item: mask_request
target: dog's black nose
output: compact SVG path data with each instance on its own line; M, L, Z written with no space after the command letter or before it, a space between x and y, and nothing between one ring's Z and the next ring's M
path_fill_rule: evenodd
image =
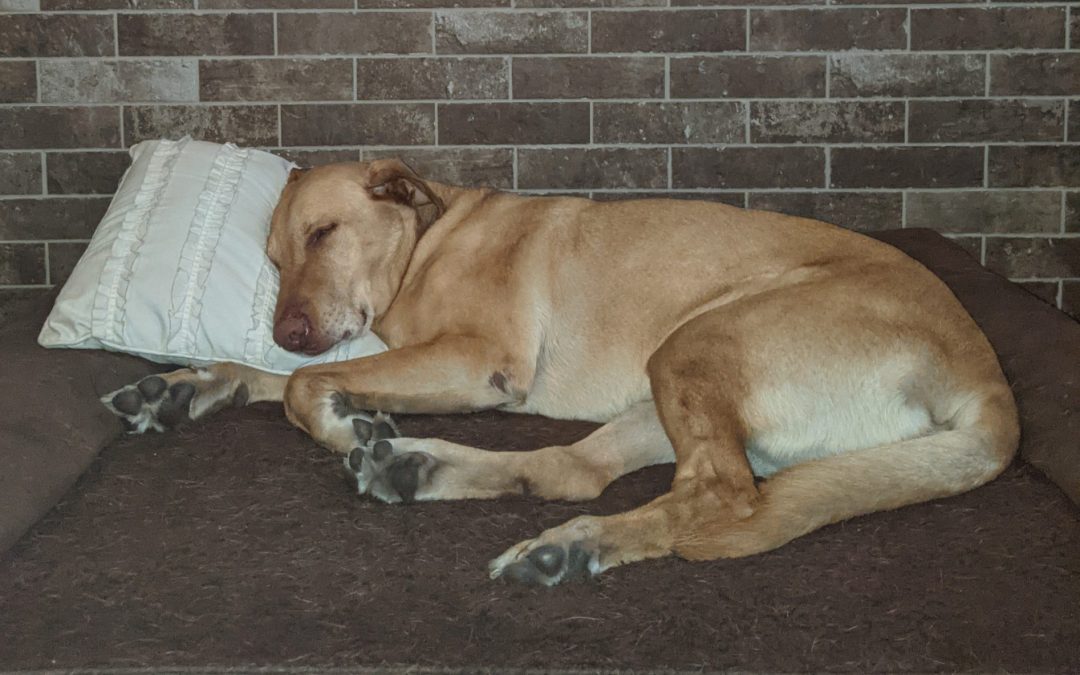
M311 333L311 324L309 318L302 312L293 310L285 313L275 325L274 330L274 341L279 345L289 351L302 351L307 346Z

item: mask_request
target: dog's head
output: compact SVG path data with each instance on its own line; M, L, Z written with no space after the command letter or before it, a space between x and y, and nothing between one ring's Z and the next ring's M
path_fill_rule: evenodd
M274 318L274 341L285 349L312 354L322 353L341 340L366 333L375 318L386 311L396 294L418 238L446 209L429 185L400 160L379 160L368 163L332 164L308 170L293 169L273 214L267 253L279 271L281 283Z

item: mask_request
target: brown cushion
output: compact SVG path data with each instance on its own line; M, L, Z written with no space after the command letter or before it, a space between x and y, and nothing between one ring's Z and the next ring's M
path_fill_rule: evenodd
M97 351L47 350L36 345L36 337L52 303L54 293L18 301L19 307L6 309L7 319L0 328L0 390L7 401L0 419L0 552L11 545L24 531L53 506L83 472L104 445L114 439L122 431L119 422L97 401L100 395L162 368L137 358Z
M875 237L899 248L926 266L947 283L985 333L992 344L1016 396L1022 423L1021 456L1044 473L1064 490L1074 502L1080 503L1080 324L1018 286L982 267L957 244L929 230L912 229L877 233Z

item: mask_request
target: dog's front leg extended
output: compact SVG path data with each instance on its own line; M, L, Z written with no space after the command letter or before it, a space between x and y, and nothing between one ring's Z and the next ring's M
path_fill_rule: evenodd
M359 411L380 411L390 413L456 413L483 410L522 400L531 386L534 371L527 359L515 358L506 350L485 339L465 336L445 336L432 342L397 349L348 362L320 365L300 369L291 376L286 386L284 398L286 413L291 421L331 450L346 454L358 444L353 421L365 417Z

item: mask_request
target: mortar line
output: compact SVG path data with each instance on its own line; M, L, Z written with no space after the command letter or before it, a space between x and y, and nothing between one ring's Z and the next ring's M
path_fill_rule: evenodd
M342 14L415 13L430 12L468 14L499 13L507 14L525 11L531 14L561 14L580 13L587 10L610 13L643 12L688 12L715 9L722 11L754 10L795 12L802 11L842 13L857 10L906 9L904 3L868 2L839 5L809 5L736 3L720 6L704 1L697 5L675 6L664 5L652 6L617 6L588 8L581 6L524 8L519 6L487 7L379 7L361 8L354 2L354 7L332 8L201 8L198 4L190 10L169 10L168 15L213 14L266 14L272 11L287 14ZM943 2L925 6L915 3L917 11L936 11L958 9L983 9L989 7L996 9L1069 9L1073 3L1061 0L1051 0L1033 7L1031 2L1012 1L996 2L981 0L981 3L961 2ZM101 9L53 10L48 14L63 15L104 15L121 11L126 14L160 14L163 10L150 8L107 8Z
M1061 210L1061 214L1060 232L1063 234L1067 234L1067 190L1062 190L1060 200Z

